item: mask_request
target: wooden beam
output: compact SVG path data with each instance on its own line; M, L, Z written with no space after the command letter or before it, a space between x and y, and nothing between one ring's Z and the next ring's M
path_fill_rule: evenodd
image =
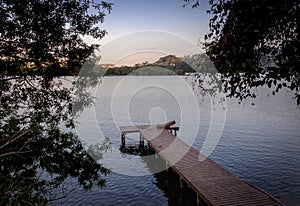
M176 124L176 121L174 120L169 122L168 122L164 124L157 124L157 128L162 129L164 128L167 129L172 125Z

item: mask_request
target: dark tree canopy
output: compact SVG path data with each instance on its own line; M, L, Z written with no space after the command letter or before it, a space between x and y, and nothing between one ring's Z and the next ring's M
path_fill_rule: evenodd
M273 94L285 87L293 91L298 104L300 104L300 54L299 50L300 46L299 35L300 23L300 13L299 9L300 5L298 0L210 0L210 8L207 12L212 15L209 25L210 29L209 33L205 37L206 42L205 45L207 53L214 63L216 67L222 74L225 89L229 96L238 98L241 100L248 97L255 97L254 88L261 86L266 85L273 89ZM184 0L187 4L191 4L195 7L199 6L199 2L191 0Z
M98 45L89 45L83 41L82 36L89 35L95 38L101 38L107 33L96 25L102 23L107 12L111 11L111 4L103 2L99 3L89 0L15 0L1 0L0 15L0 65L2 72L9 74L17 74L23 71L29 67L39 71L40 73L50 75L67 73L71 74L78 71L86 59Z
M105 186L105 175L110 171L95 160L102 159L102 152L110 147L107 141L101 145L95 145L88 147L82 145L74 130L75 124L74 117L87 106L91 105L92 99L86 89L98 82L93 79L77 78L79 83L74 87L74 78L64 79L55 76L63 74L76 74L86 60L86 68L94 64L95 60L89 56L98 45L88 45L81 38L85 35L90 35L96 38L101 38L105 35L105 31L99 28L98 23L103 22L105 14L111 10L111 4L103 2L99 4L92 1L80 0L0 0L0 138L0 205L44 205L50 200L57 198L52 191L67 181L75 181L77 185L89 189L94 185ZM88 71L85 75L95 76L92 71ZM92 153L94 158L88 155ZM65 195L64 190L60 194Z

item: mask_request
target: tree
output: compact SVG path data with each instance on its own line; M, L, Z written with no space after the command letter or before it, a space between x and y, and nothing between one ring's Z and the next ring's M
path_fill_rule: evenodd
M24 73L24 69L35 68L35 74L46 74L50 76L66 73L71 74L77 73L80 68L86 59L98 45L89 45L83 41L82 36L89 35L95 38L101 38L107 33L96 25L103 22L107 11L110 12L112 4L103 2L99 4L89 0L63 0L59 1L55 0L26 0L22 1L14 0L1 0L0 19L1 24L0 31L0 53L1 57L0 62L2 73L11 74L17 74Z
M87 1L65 0L27 0L23 1L9 0L1 0L0 15L0 66L0 189L0 205L43 205L54 198L52 190L69 181L76 181L78 185L88 190L94 185L105 186L105 175L110 172L98 162L102 157L102 152L109 148L109 144L106 140L103 144L88 147L82 144L73 130L75 126L74 117L86 107L91 105L93 100L87 91L87 87L94 86L98 79L77 77L78 83L74 86L73 78L63 79L58 75L65 74L76 74L86 60L85 68L93 66L96 60L90 56L97 45L88 45L80 38L86 34L98 38L104 37L105 31L98 28L97 24L102 22L107 11L111 10L111 4L103 2L99 4ZM91 77L95 76L92 69L83 74ZM71 81L71 86L64 85L65 81ZM89 154L93 153L93 159Z
M225 90L229 97L236 97L241 100L250 97L256 97L254 88L265 85L271 88L274 96L281 89L285 87L294 92L297 103L300 104L300 63L299 47L300 49L299 32L300 13L299 11L300 3L296 0L266 0L262 1L258 0L210 0L210 8L207 12L212 14L209 25L210 29L209 33L205 36L206 43L205 44L206 51L218 70L222 75ZM199 6L199 1L185 0L186 5L191 4L193 8Z

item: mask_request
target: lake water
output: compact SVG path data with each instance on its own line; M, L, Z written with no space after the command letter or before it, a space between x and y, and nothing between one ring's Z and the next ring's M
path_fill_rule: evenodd
M158 123L175 120L180 128L178 136L195 147L199 151L203 150L212 159L240 178L258 187L282 201L287 205L300 205L300 110L293 98L293 94L283 90L277 95L267 97L268 87L257 90L258 98L254 100L249 100L239 105L235 99L228 99L221 104L216 102L212 104L210 98L201 96L197 90L193 91L185 81L185 77L137 76L126 77L105 77L97 89L91 91L97 98L94 107L86 109L78 120L78 135L86 142L91 144L101 142L106 136L112 144L112 150L107 151L104 155L103 163L113 171L106 177L107 183L105 189L94 188L90 191L86 192L79 188L75 190L65 198L54 202L54 204L73 205L174 205L186 205L193 204L182 200L181 196L177 202L176 186L171 183L165 184L164 177L174 175L170 173L153 174L141 156L121 153L119 149L120 143L120 135L119 126ZM137 144L138 138L134 135L129 135L127 144ZM205 146L206 142L210 146L207 151ZM211 139L210 134L215 137Z

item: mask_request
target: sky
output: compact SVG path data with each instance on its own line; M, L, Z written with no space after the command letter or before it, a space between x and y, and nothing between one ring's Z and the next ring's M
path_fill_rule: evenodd
M208 0L199 0L200 6L194 9L189 6L183 8L184 0L108 0L106 1L114 4L111 13L106 16L104 23L99 26L109 32L103 39L94 41L90 38L86 38L87 42L98 43L103 46L100 47L101 63L108 63L120 65L132 65L139 62L147 61L152 62L162 56L170 54L181 56L185 54L198 53L195 49L189 49L198 44L208 30L208 24L210 16L206 12L208 5Z

